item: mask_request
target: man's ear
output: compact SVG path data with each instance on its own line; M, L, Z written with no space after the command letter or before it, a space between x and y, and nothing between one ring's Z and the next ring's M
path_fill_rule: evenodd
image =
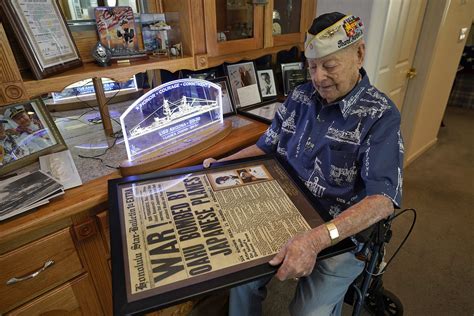
M357 60L358 68L361 69L363 65L365 57L365 43L362 39L361 41L358 45L357 50Z

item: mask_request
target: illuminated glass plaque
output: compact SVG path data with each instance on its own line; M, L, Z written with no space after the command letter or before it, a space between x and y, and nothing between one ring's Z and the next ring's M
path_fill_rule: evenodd
M220 86L205 80L193 79L182 79L166 83L149 91L132 104L120 117L127 153L130 162L148 153L164 147L168 147L173 144L185 140L187 135L218 124L223 125L222 94Z

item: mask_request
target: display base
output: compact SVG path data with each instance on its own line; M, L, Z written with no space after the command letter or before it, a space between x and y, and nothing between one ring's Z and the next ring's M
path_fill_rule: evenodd
M209 128L198 131L190 135L186 136L172 144L161 147L161 148L132 161L125 160L120 166L120 171L122 176L126 176L142 174L158 170L172 164L185 159L215 144L225 138L232 130L232 121L224 121L223 125L214 126Z

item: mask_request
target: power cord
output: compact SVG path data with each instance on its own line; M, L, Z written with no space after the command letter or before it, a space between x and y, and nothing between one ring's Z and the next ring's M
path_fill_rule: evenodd
M409 230L404 238L392 256L378 274L383 274L392 261L406 242L409 236L410 236L415 225L417 216L416 211L414 208L407 208L397 214L392 218L389 221L390 224L399 216L407 212L411 211L413 215L413 220Z
M103 153L92 156L86 156L79 154L78 156L79 158L96 160L100 161L103 165L109 168L115 169L119 169L118 167L109 165L110 164L105 163L103 159L101 157L103 156L111 149L116 145L118 139L122 138L123 136L122 132L120 131L118 131L113 134L114 141L113 144L109 147L107 147Z

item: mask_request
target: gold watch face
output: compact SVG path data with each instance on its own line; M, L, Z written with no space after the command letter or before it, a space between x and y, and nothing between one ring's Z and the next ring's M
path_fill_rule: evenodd
M281 35L281 25L277 22L273 22L273 24L272 31L273 35Z

